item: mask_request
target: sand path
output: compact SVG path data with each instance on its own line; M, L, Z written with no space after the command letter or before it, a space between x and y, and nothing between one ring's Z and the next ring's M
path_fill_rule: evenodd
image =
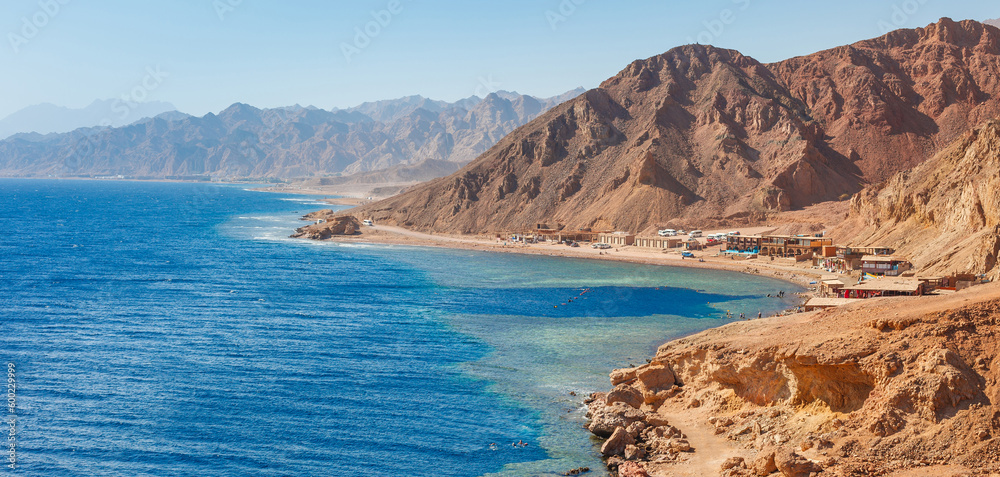
M667 419L670 424L683 432L695 452L687 454L688 459L678 464L665 464L651 467L649 471L652 476L670 476L699 477L719 474L723 462L732 457L737 456L742 457L749 462L752 457L749 452L721 436L714 433L714 428L706 422L707 416L699 410L693 410L680 413L660 413Z

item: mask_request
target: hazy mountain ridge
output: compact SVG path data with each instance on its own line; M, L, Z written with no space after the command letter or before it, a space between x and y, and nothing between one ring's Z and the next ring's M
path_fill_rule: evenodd
M734 51L699 45L683 46L652 58L636 61L599 87L553 109L513 133L459 173L413 188L405 194L353 210L359 216L426 230L473 233L533 228L538 223L554 226L641 231L671 223L704 226L715 224L761 222L772 213L845 197L926 160L959 135L988 118L1000 116L1000 30L974 21L955 22L946 18L927 27L893 32L882 37L767 65Z
M19 135L0 142L0 176L87 176L120 175L132 177L202 176L237 177L304 177L365 172L432 161L469 162L509 132L530 121L558 99L541 99L511 93L496 93L481 99L476 97L450 103L410 97L330 111L300 106L262 110L239 102L218 113L198 117L169 113L118 128L86 128L59 135ZM437 166L428 170L448 170ZM385 122L372 118L391 118Z
M98 127L102 125L116 127L124 126L139 120L176 110L172 104L163 102L126 103L119 100L98 100L84 108L68 108L46 103L27 107L15 112L0 120L0 140L14 135L36 133L42 135L53 133L65 133L81 128Z

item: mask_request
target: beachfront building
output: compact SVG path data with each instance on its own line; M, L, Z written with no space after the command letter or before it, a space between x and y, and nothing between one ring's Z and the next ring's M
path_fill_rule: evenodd
M726 237L726 251L731 251L750 254L753 253L759 253L761 244L762 236L758 235L730 235Z
M911 269L912 265L908 261L891 256L885 255L866 255L861 260L860 271L864 273L879 276L898 276L902 273Z
M637 247L656 249L670 249L679 247L682 241L680 238L674 237L648 237L636 236L634 245Z
M835 255L825 258L817 263L818 266L832 272L845 273L861 269L862 259L866 256L885 256L892 255L896 250L886 247L836 247Z
M587 230L580 230L576 231L541 228L541 224L533 231L538 240L546 240L554 242L573 241L592 242L596 240L601 233Z
M828 238L809 236L797 236L767 235L762 237L759 254L763 255L781 257L793 257L798 258L803 256L810 258L817 255L821 255L823 246L833 246L833 240Z
M857 298L861 299L866 298L896 296L919 296L924 294L924 285L920 280L912 279L895 279L883 278L881 279L869 280L856 285L842 288L842 298Z
M829 279L824 279L820 282L819 287L820 295L824 297L833 297L842 296L841 290L847 285L844 282L838 279L828 278Z
M834 298L814 297L807 301L804 306L804 311L808 312L810 311L827 309L860 301L860 299L840 298L832 297Z
M630 246L635 244L636 239L636 235L626 232L619 232L605 233L600 233L597 238L599 242L609 244L613 246Z
M682 243L685 250L690 251L696 251L701 250L705 248L704 244L696 239L690 239Z
M734 235L726 237L726 250L744 253L757 253L762 256L785 257L793 257L799 259L807 259L816 256L822 256L824 252L824 247L833 247L833 239L811 236L797 236L781 235L741 236Z

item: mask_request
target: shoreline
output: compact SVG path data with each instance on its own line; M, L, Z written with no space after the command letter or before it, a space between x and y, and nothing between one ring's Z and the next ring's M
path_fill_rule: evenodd
M505 245L497 240L483 237L424 234L397 227L379 225L374 227L363 227L363 234L350 236L334 236L321 242L354 243L411 246L418 246L499 253L507 253L593 260L603 260L648 265L705 269L740 273L779 280L806 289L799 293L804 302L817 294L818 286L809 282L817 282L824 276L833 275L824 270L776 265L755 260L738 260L720 257L705 251L694 252L695 258L684 259L675 251L664 252L632 247L620 247L602 251L584 247L577 248L556 244Z

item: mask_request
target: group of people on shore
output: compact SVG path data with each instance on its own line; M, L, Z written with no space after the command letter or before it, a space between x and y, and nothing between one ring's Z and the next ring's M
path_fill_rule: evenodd
M732 311L727 310L726 315L727 319L734 319L734 315L730 312ZM742 320L746 320L748 319L746 315L746 314L741 312L739 315L739 319ZM758 319L762 318L762 313L763 312L759 311L757 317Z

